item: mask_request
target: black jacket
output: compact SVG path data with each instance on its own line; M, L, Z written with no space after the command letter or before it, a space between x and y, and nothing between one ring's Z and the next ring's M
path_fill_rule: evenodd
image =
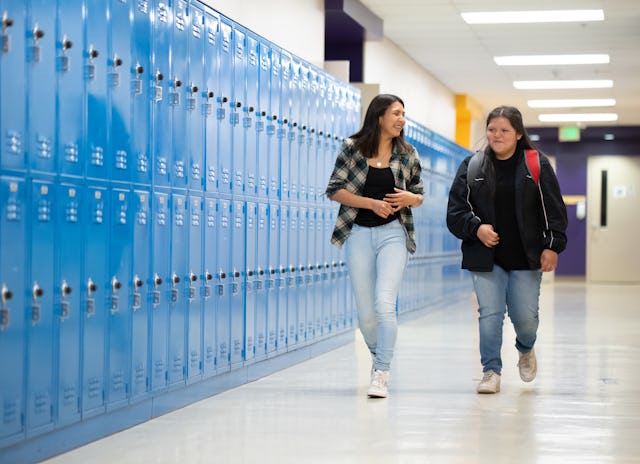
M520 156L516 169L515 191L516 214L519 231L530 269L540 269L540 257L543 249L550 249L558 253L564 250L566 243L567 214L557 179L547 157L540 153L540 177L538 186L528 171L525 161L524 151L519 151L513 156ZM467 167L471 157L467 157L460 165L450 188L447 212L447 225L450 231L462 241L462 268L480 272L493 270L494 250L485 246L477 237L476 233L481 224L491 224L495 227L494 197L495 187L495 173L492 162L488 159L481 175L477 175L469 187L467 181Z

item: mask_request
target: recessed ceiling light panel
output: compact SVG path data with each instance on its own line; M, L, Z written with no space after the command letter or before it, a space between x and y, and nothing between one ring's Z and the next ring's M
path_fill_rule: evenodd
M610 62L609 54L578 54L576 55L533 55L511 56L495 56L494 61L497 65L504 66L528 66L551 65L569 65L592 64L606 64Z
M527 103L530 108L565 108L588 107L599 107L616 106L616 99L606 98L604 99L551 99L529 100Z
M516 89L528 90L551 89L579 89L602 88L609 88L613 87L613 80L538 80L536 81L514 81L513 84Z
M567 114L540 114L538 117L539 121L544 122L608 122L617 121L618 117L617 113L583 113L581 114L573 113Z
M592 10L554 10L532 11L513 11L491 12L469 12L461 13L463 20L469 24L497 24L520 23L570 22L600 21L604 20L604 13L602 9L596 9Z

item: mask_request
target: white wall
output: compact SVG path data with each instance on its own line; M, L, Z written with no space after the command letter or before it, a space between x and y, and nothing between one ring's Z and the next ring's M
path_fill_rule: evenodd
M392 41L386 40L379 42L365 42L363 78L366 84L379 84L381 93L394 93L405 101L407 116L451 140L455 140L455 107L454 94L404 53ZM324 68L324 0L203 0L212 8L301 58L319 67Z

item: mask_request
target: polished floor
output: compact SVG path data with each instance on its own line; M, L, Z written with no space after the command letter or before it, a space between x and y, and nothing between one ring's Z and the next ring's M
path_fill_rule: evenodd
M50 464L217 463L324 463L542 464L614 464L640 463L640 286L587 285L580 281L543 282L537 352L539 368L537 379L528 385L519 380L513 331L507 319L504 330L502 391L495 395L477 395L474 388L481 375L477 345L477 322L472 295L442 309L402 317L388 399L367 399L365 394L371 361L359 335L354 342L318 357L46 461Z

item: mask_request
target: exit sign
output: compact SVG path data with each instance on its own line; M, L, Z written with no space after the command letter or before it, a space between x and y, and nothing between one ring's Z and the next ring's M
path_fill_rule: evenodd
M580 141L580 128L577 126L562 126L558 128L558 138L559 142L576 142Z

